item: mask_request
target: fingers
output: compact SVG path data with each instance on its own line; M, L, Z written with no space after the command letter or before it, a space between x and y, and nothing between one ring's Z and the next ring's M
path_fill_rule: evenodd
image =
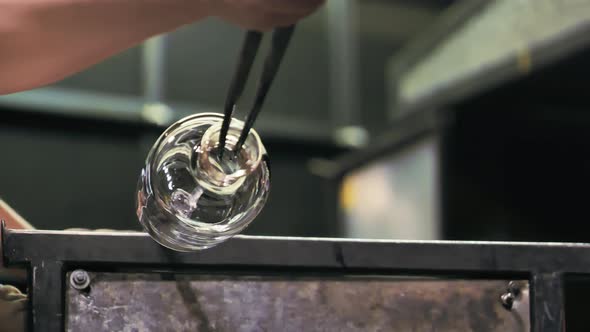
M9 305L9 312L11 312L14 314L23 312L27 310L28 301L27 300L26 296L22 298L15 300L10 300L8 301Z
M7 285L0 285L0 298L4 299L7 296L11 294L16 294L20 293L20 290L17 288L13 286Z
M262 31L266 31L276 27L287 26L295 23L313 12L324 3L324 0L216 0L211 3L210 12L214 15L231 22L243 28Z
M26 295L22 294L18 288L8 285L3 285L1 286L0 287L0 300L4 301L8 301L21 302L27 298Z
M266 11L278 13L299 15L300 18L309 14L314 11L326 1L323 0L257 0L251 1L255 2Z
M26 302L27 296L21 293L14 293L12 294L6 295L2 300L10 302L15 302L14 306L15 310L20 309L22 309L22 307Z
M245 29L250 29L260 31L268 31L276 27L288 26L297 22L300 18L300 16L291 14L285 14L265 12L260 12L252 14L237 12L232 15L232 22L237 25Z
M26 295L22 294L17 288L5 285L0 285L0 330L3 331L10 332L25 331L25 316L28 303Z

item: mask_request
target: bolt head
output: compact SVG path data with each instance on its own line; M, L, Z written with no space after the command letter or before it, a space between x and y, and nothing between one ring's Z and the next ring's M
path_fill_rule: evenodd
M511 293L516 297L518 297L520 295L522 286L518 282L514 281L510 281L508 285L507 291L510 293Z
M87 289L90 284L90 278L87 272L83 270L76 270L71 273L70 278L70 283L73 288L78 290L82 290Z
M75 272L73 277L75 282L78 283L83 283L85 281L85 277L83 273L77 272Z
M512 305L513 307L515 297L514 296L512 293L505 293L501 295L501 300L502 304L505 308L509 310L512 309Z

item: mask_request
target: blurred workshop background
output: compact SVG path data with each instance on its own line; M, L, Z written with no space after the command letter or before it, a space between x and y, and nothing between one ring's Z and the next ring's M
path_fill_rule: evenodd
M590 51L590 2L583 0L499 0L495 1L409 0L332 0L319 12L300 23L256 127L269 151L273 173L270 200L259 218L247 229L248 234L410 239L589 241L587 192L590 187L590 123L589 103ZM34 226L41 229L87 228L140 229L134 211L136 182L147 152L160 133L173 121L196 112L220 112L244 31L216 20L211 19L153 39L63 81L44 88L0 97L0 196Z

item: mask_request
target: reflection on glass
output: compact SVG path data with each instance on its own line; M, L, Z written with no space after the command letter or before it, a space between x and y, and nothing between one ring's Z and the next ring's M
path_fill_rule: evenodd
M266 151L257 133L253 129L238 153L232 152L238 139L243 123L233 118L228 134L223 159L219 158L219 137L223 115L210 113L202 113L185 118L172 125L162 134L150 151L138 182L137 214L140 221L149 234L161 244L169 248L181 251L189 251L209 248L244 230L263 208L269 192L270 174Z

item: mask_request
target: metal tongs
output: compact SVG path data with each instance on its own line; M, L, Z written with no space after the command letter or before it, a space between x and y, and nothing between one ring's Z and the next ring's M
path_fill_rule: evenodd
M257 89L253 105L246 118L245 123L238 140L233 150L234 155L240 150L248 135L260 111L264 101L279 67L284 54L287 48L295 27L296 26L292 25L287 27L277 28L273 31L271 49L265 60L261 76L259 80ZM219 157L222 158L225 149L226 137L228 133L233 112L245 86L251 68L260 45L263 36L263 32L253 31L247 31L240 54L238 63L226 99L224 109L224 116L220 134L219 149Z

